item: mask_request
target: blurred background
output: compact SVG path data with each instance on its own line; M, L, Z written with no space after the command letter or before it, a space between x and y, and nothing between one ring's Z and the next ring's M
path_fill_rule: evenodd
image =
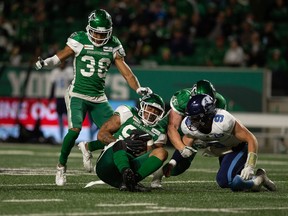
M179 89L191 87L198 79L209 79L215 86L217 91L224 95L228 103L228 111L246 113L268 113L285 115L288 111L288 2L283 0L144 0L81 0L60 1L52 0L5 0L0 2L0 139L4 142L26 142L61 143L61 136L56 108L56 98L51 92L53 84L49 80L52 71L47 70L35 71L34 66L38 56L48 58L64 47L68 37L75 31L85 31L88 15L93 9L102 8L109 12L113 20L113 34L119 38L126 52L125 60L136 75L143 86L148 86L164 98L168 110L170 97ZM135 105L138 97L128 86L116 69L112 67L106 79L106 93L113 107L123 104ZM286 152L286 127L267 128L255 128L255 132L263 132L277 135L265 136L262 143L267 147L280 142L280 149L274 150ZM94 139L97 129L91 126L88 115L78 141ZM63 121L64 129L67 130L67 123L64 116ZM70 61L65 67L71 67Z

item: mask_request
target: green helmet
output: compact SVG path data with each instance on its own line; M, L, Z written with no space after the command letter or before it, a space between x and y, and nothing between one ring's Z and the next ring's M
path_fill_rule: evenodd
M191 96L193 96L199 94L206 94L210 95L214 100L216 96L216 91L213 85L212 84L212 83L207 80L200 80L192 87Z
M165 110L165 104L163 100L158 94L152 93L153 94L149 94L142 97L139 102L139 109L138 114L142 119L143 123L148 125L153 126L160 120L161 120L164 114Z
M111 17L109 13L102 9L99 9L92 11L88 17L88 24L86 28L87 34L89 39L96 47L100 47L107 43L110 38L112 34L112 21ZM96 34L98 34L97 36L96 38ZM101 36L98 35L100 34Z

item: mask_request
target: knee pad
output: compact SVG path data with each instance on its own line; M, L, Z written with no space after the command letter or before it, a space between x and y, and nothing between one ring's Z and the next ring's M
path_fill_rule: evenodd
M114 144L112 148L113 148L113 152L116 152L120 150L125 150L126 151L127 150L127 146L125 142L126 141L120 140L118 141Z

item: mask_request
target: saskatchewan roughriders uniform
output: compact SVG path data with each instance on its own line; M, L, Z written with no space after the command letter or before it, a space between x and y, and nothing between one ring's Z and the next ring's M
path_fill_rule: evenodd
M109 68L114 60L117 52L121 56L125 56L124 50L119 40L113 35L104 46L97 47L92 44L88 38L87 33L83 31L79 31L72 34L68 39L66 44L75 52L75 56L73 64L74 72L74 78L70 86L69 86L65 100L67 105L69 117L73 119L68 127L82 128L82 121L78 120L84 118L83 114L93 106L93 111L91 113L92 118L98 127L101 127L104 122L113 114L113 110L109 104L106 96L104 92L105 86L105 79Z
M138 110L133 107L123 105L118 107L114 112L120 116L121 126L119 130L113 136L118 139L123 139L130 136L131 131L135 129L141 130L151 135L153 142L148 142L152 145L159 143L163 143L165 144L167 140L166 131L165 129L158 125L152 126L145 125L142 121L138 114ZM121 174L115 165L113 157L113 146L114 142L107 145L99 157L96 166L96 173L99 178L106 183L110 185L118 188L122 182L122 176ZM150 151L145 153L140 156L136 157L128 153L130 164L133 171L137 171L143 163L149 157ZM144 178L147 176L141 176Z
M192 88L188 88L177 91L174 95L173 95L170 101L170 105L171 109L172 109L179 114L184 117L187 104L190 98L191 98ZM217 92L215 97L216 99L216 108L226 109L226 101L224 97L220 94L218 93ZM160 122L159 124L160 124L164 127L168 125L169 115L169 111L165 116Z

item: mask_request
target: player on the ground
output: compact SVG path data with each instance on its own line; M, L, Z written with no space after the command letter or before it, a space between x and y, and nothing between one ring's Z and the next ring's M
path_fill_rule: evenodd
M188 88L177 91L171 98L170 103L171 109L160 123L161 124L168 125L168 136L172 144L176 149L173 154L169 162L164 165L163 168L154 173L154 176L150 186L153 188L162 188L161 181L163 176L167 177L179 175L189 168L192 161L196 153L187 158L183 158L187 151L189 153L194 150L189 147L185 148L181 138L183 135L179 129L181 122L185 115L185 110L188 102L191 97L196 94L206 93L215 99L216 107L219 108L226 109L226 101L224 97L219 93L215 89L211 82L207 80L198 80L192 88Z
M225 110L216 108L214 99L210 96L206 94L199 94L192 97L187 104L186 115L181 124L181 129L184 134L183 141L186 146L192 147L195 149L204 149L203 155L218 156L220 167L217 173L216 180L218 184L221 188L229 188L233 191L247 191L245 190L259 191L262 185L271 191L275 191L277 186L268 178L264 169L258 169L255 176L254 171L257 162L258 142L255 136L238 120L235 117ZM202 142L195 143L195 140L201 140ZM190 157L188 153L186 157Z
M165 110L165 105L161 97L156 94L150 94L142 97L138 108L123 105L118 107L115 111L114 115L105 123L101 127L98 134L98 139L107 145L99 157L96 164L96 173L99 178L106 183L123 191L146 191L149 189L138 183L161 167L168 155L167 151L163 147L167 140L166 128L159 126L158 122L163 117Z
M88 24L85 31L74 32L68 39L65 47L55 55L44 60L43 61L40 57L35 66L37 70L44 68L51 68L56 66L70 57L73 57L74 77L65 97L65 100L68 113L68 125L69 129L63 140L61 152L57 166L56 181L56 185L63 186L66 182L66 166L69 155L81 130L83 121L87 112L90 112L93 121L99 129L105 121L113 114L113 110L110 105L104 91L105 85L105 80L108 70L113 62L126 80L131 88L135 90L138 94L144 94L152 91L148 88L141 87L138 80L124 60L125 52L118 38L112 35L112 20L110 15L104 9L98 9L91 12L88 18ZM97 141L93 143L95 149L99 148L103 148L103 144Z

